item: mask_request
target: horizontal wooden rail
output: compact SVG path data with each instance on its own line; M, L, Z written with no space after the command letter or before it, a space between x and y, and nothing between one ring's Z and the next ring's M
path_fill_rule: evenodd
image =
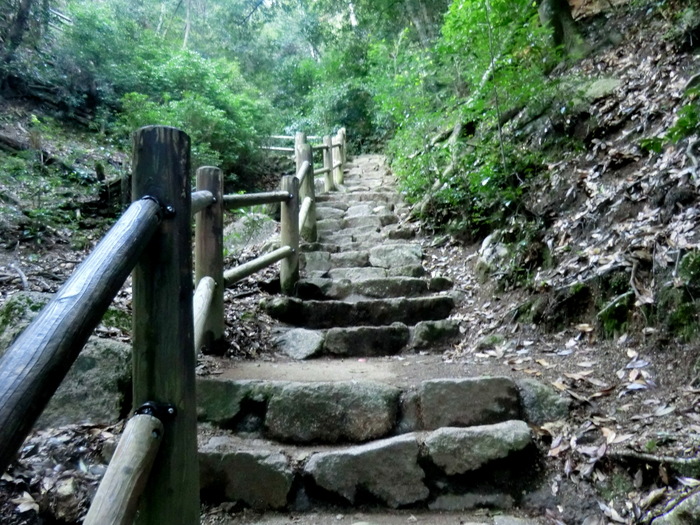
M145 414L137 414L128 422L107 470L102 480L84 521L84 525L131 525L136 515L139 500L148 479L163 433L163 424L158 418Z
M191 213L193 216L216 202L214 195L209 191L204 190L191 193Z
M332 168L335 169L339 168L343 166L343 163L340 161L333 164Z
M295 138L294 136L288 135L272 135L268 138L275 139L290 140Z
M246 263L231 269L224 273L224 280L227 287L250 275L287 257L293 254L294 250L288 246L284 246L280 248Z
M300 233L304 229L313 201L311 197L305 197L300 210L299 215L299 223Z
M319 140L323 138L320 136L310 135L306 137L308 141L309 140Z
M262 204L267 204L287 201L291 198L289 193L282 191L274 191L274 192L234 195L224 195L223 199L224 203L224 209L229 210L244 207Z
M264 146L260 149L271 151L287 152L294 153L295 149L292 147L288 147L268 146Z
M314 170L314 176L324 174L331 172L333 170L330 168L321 168L317 170Z
M199 280L193 298L194 341L195 353L203 346L204 342L205 327L214 295L214 291L217 285L213 278L206 276Z
M153 199L147 197L133 203L88 257L77 269L30 325L7 350L0 360L0 472L4 472L44 408L62 381L117 292L136 263L161 221L161 205Z

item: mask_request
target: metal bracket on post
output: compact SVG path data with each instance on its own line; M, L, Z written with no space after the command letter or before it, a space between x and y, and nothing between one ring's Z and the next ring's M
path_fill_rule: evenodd
M164 422L173 420L177 415L177 410L174 405L166 403L159 403L151 401L147 401L135 410L135 414L143 414L155 417L161 421Z

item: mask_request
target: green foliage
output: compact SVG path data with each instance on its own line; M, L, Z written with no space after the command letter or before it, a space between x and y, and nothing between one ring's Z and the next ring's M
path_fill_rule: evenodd
M495 223L518 211L520 198L528 178L539 170L541 158L519 144L516 135L501 125L504 112L541 104L551 99L545 73L551 59L546 32L539 26L535 7L529 3L515 3L498 0L489 3L475 0L454 0L445 17L441 37L432 49L424 49L406 30L392 42L383 41L375 44L369 53L374 81L371 85L377 110L377 120L383 131L396 133L388 146L394 169L410 202L421 202L421 216L437 225L444 225L463 232L480 235ZM454 128L458 123L462 133L445 141L430 140L439 133Z

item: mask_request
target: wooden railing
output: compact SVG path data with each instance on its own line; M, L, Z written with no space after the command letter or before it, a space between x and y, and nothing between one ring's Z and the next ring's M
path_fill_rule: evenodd
M0 360L0 472L4 472L130 272L132 276L133 344L133 400L136 411L129 421L84 522L89 525L133 523L138 506L138 523L191 525L199 522L199 479L198 475L195 382L196 351L203 347L213 351L223 344L224 322L223 289L229 285L279 260L281 287L285 294L294 293L299 274L299 235L312 242L316 237L314 174L326 175L325 189L341 184L345 152L345 130L324 145L324 168L313 173L313 150L302 133L296 136L297 175L282 177L280 191L245 195L223 195L223 175L219 168L205 167L196 170L196 192L190 192L190 139L184 132L170 127L149 126L134 133L132 187L133 203L24 332L10 346ZM258 204L281 202L281 248L228 271L223 270L223 210ZM191 215L195 215L194 277L192 272ZM333 185L327 184L330 171L334 172ZM326 164L326 151L336 159Z

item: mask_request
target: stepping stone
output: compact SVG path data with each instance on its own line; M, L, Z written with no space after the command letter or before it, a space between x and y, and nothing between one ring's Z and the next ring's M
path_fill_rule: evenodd
M227 501L238 502L259 510L272 509L281 509L286 507L294 476L292 469L287 458L281 453L270 450L236 450L227 438L214 437L199 450L200 490L204 495L211 491Z
M317 220L342 219L346 213L341 209L326 206L322 207L316 207L317 215Z
M429 380L422 383L419 390L419 399L422 415L422 427L429 430L444 427L461 427L496 423L520 418L520 403L517 386L511 379L504 377L489 377L487 378L445 379Z
M336 253L330 255L330 263L332 268L353 268L369 267L369 252L365 251L344 251L346 252Z
M330 252L317 251L313 252L302 253L300 256L300 269L309 273L315 272L326 273L332 268L331 260L331 256Z
M354 205L348 208L345 215L346 218L350 218L354 217L371 215L373 212L373 206L370 204L357 204L359 205Z
M384 437L392 430L396 420L400 390L377 382L348 382L296 383L289 383L273 393L269 400L265 420L266 432L275 439L286 442L309 443L361 442Z
M446 319L434 321L421 321L414 326L411 331L411 347L418 349L429 348L438 344L444 344L455 340L461 336L459 328L460 324L455 320Z
M314 454L305 466L305 473L310 476L319 487L339 495L349 502L354 503L359 489L367 492L390 507L396 508L425 500L429 495L429 490L423 481L425 474L418 464L419 446L416 437L412 435L405 435L343 450Z
M341 230L347 226L344 219L328 219L317 221L317 230L319 234L323 232L333 232Z
M370 255L370 264L377 267L392 268L402 266L421 265L423 255L421 246L417 244L385 244L376 246L369 251Z
M299 360L307 359L322 354L324 343L324 334L317 331L299 328L286 331L274 340L274 344L283 352L290 357Z
M410 337L410 329L402 323L394 323L388 326L363 326L343 328L332 328L327 331L324 344L324 353L342 357L362 357L392 355L398 353L408 344Z
M303 326L309 328L328 328L346 326L373 325L371 326L388 325L398 321L411 326L423 320L434 320L446 318L454 307L454 300L448 296L427 296L429 297L384 299L366 300L353 303L338 301L302 301L296 298L286 297L275 297L260 303L267 313L277 320L297 326Z
M386 277L388 278L369 279L358 281L349 280L315 279L300 280L298 287L298 296L303 299L332 299L341 300L351 296L361 296L369 298L414 297L447 290L452 287L452 281L446 278L438 277L427 279L404 277Z
M386 271L382 268L369 267L349 268L342 268L333 268L328 273L331 278L335 280L341 280L346 279L354 282L370 279L386 278Z
M530 429L524 421L512 420L496 424L479 426L468 428L441 428L429 434L425 441L429 456L433 463L441 469L448 475L463 474L469 471L476 470L494 460L508 457L512 453L522 450L532 443Z

